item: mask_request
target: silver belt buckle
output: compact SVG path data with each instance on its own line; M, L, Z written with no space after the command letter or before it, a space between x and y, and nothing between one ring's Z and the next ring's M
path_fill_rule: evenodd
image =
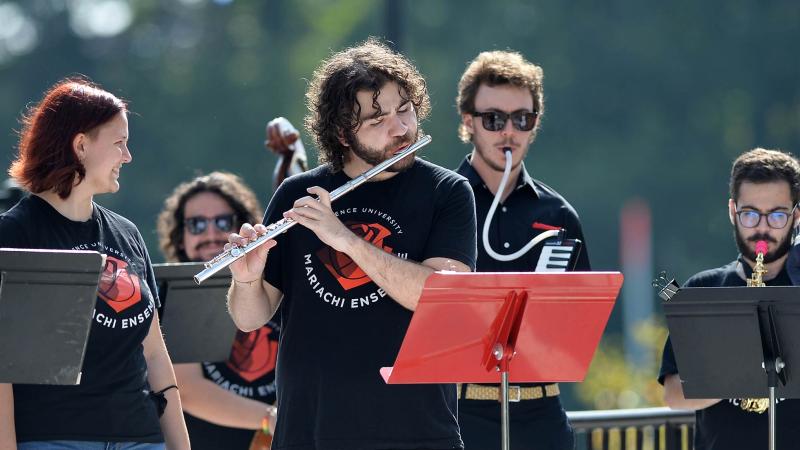
M511 402L519 402L521 399L521 390L520 386L509 386L508 391L508 401Z

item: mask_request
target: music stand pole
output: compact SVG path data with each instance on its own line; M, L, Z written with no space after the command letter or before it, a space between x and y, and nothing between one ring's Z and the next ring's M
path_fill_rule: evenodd
M778 385L779 381L785 385L786 381L785 373L781 373L785 367L780 342L778 336L778 325L775 317L776 313L776 309L774 305L770 305L765 308L764 314L760 316L759 327L763 342L768 344L766 347L768 353L765 358L764 368L767 372L767 376L769 395L769 409L768 414L769 432L769 450L776 450L776 399L775 390Z
M515 354L516 343L522 324L523 316L528 298L527 292L512 289L507 292L502 308L496 317L493 337L494 345L491 349L491 355L486 366L487 370L493 368L501 374L500 393L501 423L501 450L510 450L510 442L509 379L510 363Z
M776 403L775 398L775 387L770 385L769 390L769 446L770 450L775 450L776 443L775 439L776 425L776 420L775 407Z
M785 364L779 356L773 360L766 361L765 367L768 375L769 401L768 421L769 423L769 450L776 450L776 398L775 391L778 379L778 375L785 366Z
M772 360L768 360L765 364L768 376L769 400L768 423L769 421L769 450L776 450L776 399L775 390L777 385L779 374L785 366L785 364L779 356Z
M502 428L501 445L502 450L510 450L510 435L509 412L509 408L508 391L509 387L508 378L508 372L501 372L501 385L502 383L501 399L502 403L501 408L501 424Z
M503 346L497 343L493 354L498 361L498 370L500 370L501 376L500 396L501 410L501 450L510 450L510 420L508 390L509 392L508 368L507 359L504 357Z

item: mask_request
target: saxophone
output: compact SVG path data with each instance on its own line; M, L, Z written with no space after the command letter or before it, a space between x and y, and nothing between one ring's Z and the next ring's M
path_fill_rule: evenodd
M763 275L767 273L764 263L764 257L767 252L768 247L766 241L758 241L756 244L756 262L751 276L747 281L747 287L764 287ZM740 399L740 408L745 411L754 412L761 414L768 410L770 401L766 398L749 398L747 399Z

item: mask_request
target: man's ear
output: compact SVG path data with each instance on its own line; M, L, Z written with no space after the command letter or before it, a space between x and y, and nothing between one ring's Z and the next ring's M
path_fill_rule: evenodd
M729 211L729 219L731 223L731 224L735 226L735 219L734 219L736 212L736 204L734 200L733 199L729 199L729 205L728 203Z
M474 116L468 113L462 113L461 115L462 119L462 123L467 131L472 135L476 134L475 133L474 128Z
M349 143L345 140L343 132L339 129L337 134L339 142L345 147L350 147Z

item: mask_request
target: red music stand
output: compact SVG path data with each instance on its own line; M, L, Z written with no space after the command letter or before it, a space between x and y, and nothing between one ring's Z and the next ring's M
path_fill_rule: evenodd
M446 273L436 272L427 279L420 299L393 367L383 367L380 372L387 384L444 383L501 383L501 400L502 449L509 449L508 414L508 382L574 382L583 380L617 297L624 276L618 272L507 273Z

